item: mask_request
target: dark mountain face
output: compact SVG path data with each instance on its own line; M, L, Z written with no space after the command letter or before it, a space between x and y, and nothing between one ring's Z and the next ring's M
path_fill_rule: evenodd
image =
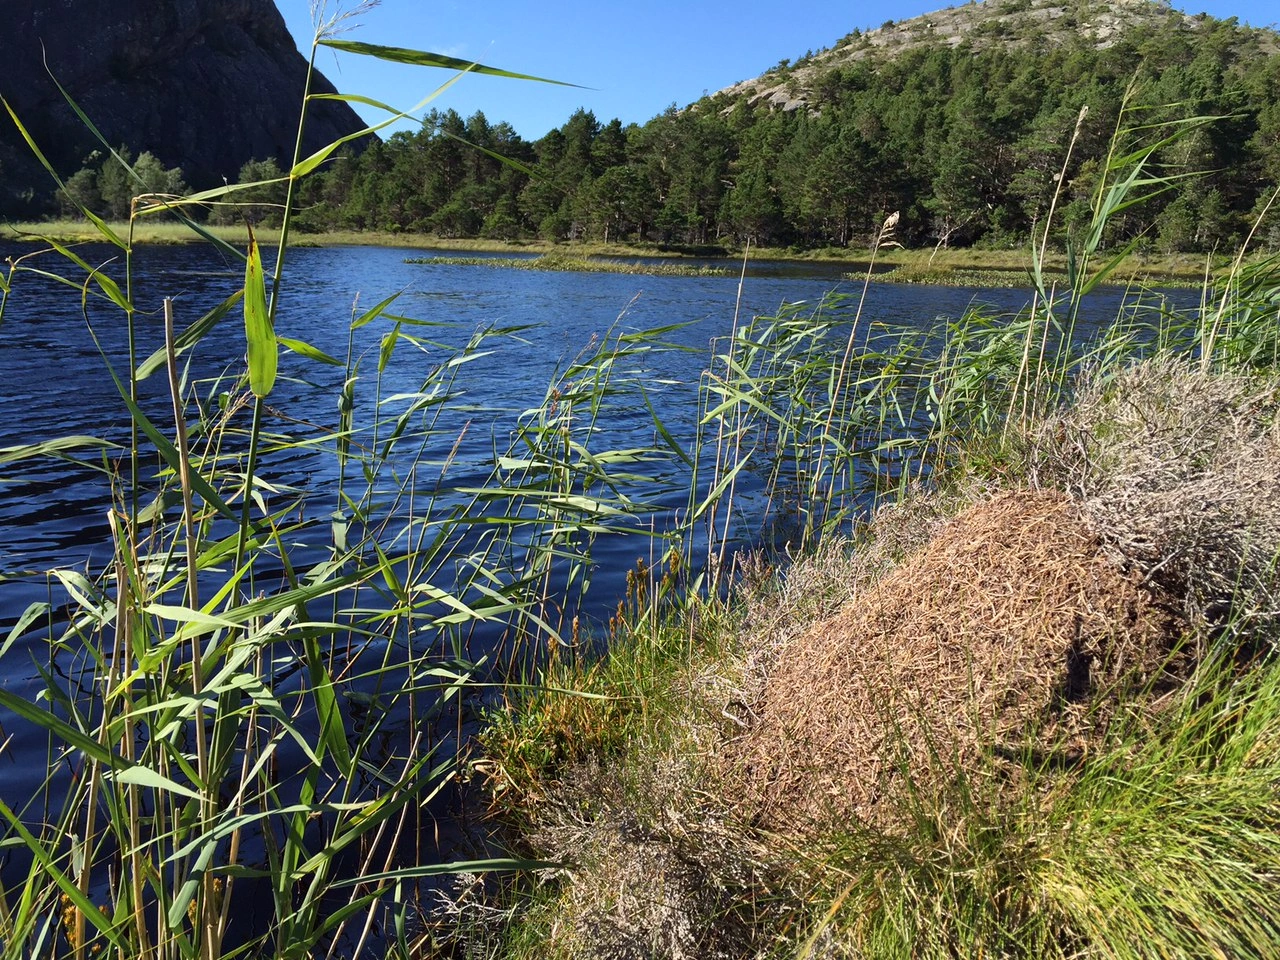
M267 0L6 0L0 52L0 92L60 173L73 173L98 144L63 100L49 76L50 70L113 145L128 144L136 153L148 149L167 166L181 166L189 183L198 188L235 180L244 161L275 157L286 170L291 160L307 66L275 5ZM42 193L49 179L39 170L6 113L0 112L0 211L15 204L33 185ZM308 152L364 126L354 112L341 101L316 101L310 108L305 148ZM333 93L333 86L317 74L312 90Z

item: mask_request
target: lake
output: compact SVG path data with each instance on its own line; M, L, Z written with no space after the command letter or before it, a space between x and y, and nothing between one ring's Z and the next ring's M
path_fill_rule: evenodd
M455 348L480 326L529 327L468 368L464 384L469 404L514 415L542 402L550 377L590 342L614 329L636 330L685 323L666 339L695 352L664 352L652 375L664 419L690 427L698 378L708 365L712 339L728 335L734 319L738 278L692 278L523 271L465 266L405 264L406 257L432 254L431 250L342 247L291 250L277 333L301 339L341 358L352 315L401 290L394 312L437 324L424 335ZM129 420L82 313L78 292L29 276L19 277L0 331L0 448L79 433L117 442L127 439ZM107 555L104 485L99 474L62 462L39 460L6 467L0 478L0 573L7 596L0 604L0 623L11 620L25 595L23 572L101 564ZM141 248L135 266L142 357L162 345L161 298L174 297L179 329L216 305L241 285L241 267L200 246ZM867 295L864 322L923 323L958 315L976 301L1004 311L1026 304L1030 294L1020 290L871 284ZM862 284L840 279L840 268L823 264L752 264L742 291L742 315L773 313L783 302L816 302L829 291L859 292ZM334 421L343 372L285 353L271 407L284 417ZM237 370L243 359L243 329L236 310L195 352L192 377L208 379ZM105 304L88 314L103 351L122 376L127 368L125 331L118 310ZM388 371L383 394L415 390L424 365L433 362L432 352L403 351ZM143 401L159 422L166 422L167 387L162 372L144 382ZM600 424L606 445L635 426L634 411ZM358 332L357 353L373 351L387 325L372 324ZM1120 293L1108 292L1093 299L1096 317L1113 317ZM115 251L103 245L77 248L89 264L105 263ZM31 252L31 246L0 245L0 258ZM316 466L306 462L288 465L295 476ZM53 255L38 261L51 269L62 269Z
M374 374L380 344L394 322L384 317L353 332L352 351L362 361L354 395L358 409L394 408L397 396L415 393L428 373L453 356L480 328L501 328L472 361L459 367L450 405L435 424L433 448L423 451L423 463L448 472L451 488L476 487L489 476L496 452L504 451L523 412L543 406L549 383L587 347L615 333L662 328L666 348L629 356L626 373L644 382L649 402L679 444L690 447L696 427L699 384L711 361L711 344L732 331L736 317L775 313L784 302L818 304L828 292L861 293L862 283L842 280L839 266L754 263L740 291L737 277L675 277L547 272L403 262L433 252L418 248L298 248L290 252L276 332L343 359L353 318L393 293L403 339L379 379ZM77 434L127 446L131 419L107 368L122 376L129 366L126 332L119 309L92 297L83 308L79 291L31 273L17 278L0 331L0 449ZM82 461L30 459L0 464L0 644L27 605L40 600L60 607L67 599L44 573L57 566L96 575L113 556L107 518L113 494L99 455L81 454ZM242 286L242 265L203 246L143 247L134 260L141 360L162 344L161 299L172 296L180 329L213 308ZM345 370L284 352L264 424L271 434L336 429ZM870 284L860 322L928 326L982 302L996 311L1015 311L1030 299L1024 290ZM264 459L262 477L274 488L305 493L303 512L320 522L337 506L334 457L294 447ZM244 331L238 308L187 357L188 394L214 406L244 364ZM0 757L4 798L15 805L45 782L43 738L0 709L0 739L12 735ZM602 536L592 552L592 592L581 612L591 620L608 616L642 547L624 534ZM650 411L632 400L602 408L591 439L607 450L657 444ZM18 638L0 663L0 687L26 696L40 688L41 643L36 636ZM159 373L142 382L140 405L157 424L171 424L166 377ZM654 475L655 527L666 526L686 502L682 487ZM1087 315L1100 323L1116 316L1122 293L1110 290L1089 299ZM83 259L119 278L124 274L111 247L78 246ZM441 740L462 733L475 717L442 712L437 719ZM760 517L743 516L734 532L741 543L761 536ZM27 265L66 273L56 255L46 255ZM32 246L0 245L0 259L30 254ZM742 494L751 500L751 482L744 478Z

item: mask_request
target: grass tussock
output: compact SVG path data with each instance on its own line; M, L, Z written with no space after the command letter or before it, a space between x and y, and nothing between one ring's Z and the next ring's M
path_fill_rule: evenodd
M1070 491L1114 559L1184 600L1189 619L1205 619L1256 635L1272 632L1278 602L1276 560L1280 553L1280 380L1268 373L1217 372L1169 360L1142 364L1090 380L1072 404L1037 430L1030 456L1036 481Z
M759 718L748 735L731 746L730 755L749 804L759 803L758 818L786 830L802 820L827 824L853 818L876 823L891 821L902 768L914 771L908 789L925 789L920 771L929 770L948 782L956 775L948 766L970 767L993 742L1020 750L1030 737L1045 739L1044 749L1060 749L1067 737L1087 738L1096 719L1097 696L1127 678L1143 684L1159 671L1179 635L1179 624L1163 611L1163 601L1100 556L1096 538L1060 494L1013 491L973 505L836 617L821 622L783 649L758 705ZM936 771L931 754L948 761Z
M620 635L592 677L649 674L655 681L624 707L626 738L529 773L540 786L519 841L562 866L505 900L509 912L474 942L492 957L1168 957L1269 955L1280 910L1280 668L1257 643L1242 660L1241 647L1267 620L1268 526L1280 518L1280 501L1258 476L1274 434L1274 385L1268 376L1213 373L1183 359L1089 374L1064 409L1007 442L1027 459L1012 491L993 476L934 488L881 510L854 543L831 541L782 570L756 557L716 617L675 618L680 657L646 644L647 629ZM1201 524L1169 524L1168 504L1186 502L1203 493ZM489 743L499 764L513 737L500 730ZM1138 538L1139 530L1161 530L1168 540ZM1225 587L1226 607L1208 604Z
M742 661L731 647L739 619L719 603L707 602L683 618L654 622L636 602L633 596L614 625L609 656L594 662L560 663L511 710L496 715L483 740L485 756L477 765L510 829L509 843L557 865L507 887L495 908L493 892L477 884L460 891L448 908L452 920L438 929L433 949L463 949L470 955L545 957L737 957L755 952L772 924L760 922L775 902L788 902L798 894L777 895L789 882L786 872L756 835L742 831L734 809L703 789L719 743L739 722ZM707 857L713 854L718 869L707 870Z

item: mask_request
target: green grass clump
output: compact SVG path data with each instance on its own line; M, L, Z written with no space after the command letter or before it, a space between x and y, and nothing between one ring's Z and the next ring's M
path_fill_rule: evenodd
M1129 957L1263 956L1275 942L1276 880L1280 864L1280 802L1271 786L1279 772L1280 715L1275 698L1280 669L1273 663L1242 673L1232 663L1208 663L1167 712L1151 717L1134 713L1117 722L1106 742L1074 773L1047 767L1025 769L1026 780L1011 791L993 770L975 770L941 792L919 791L896 810L900 831L855 830L810 840L824 847L827 874L822 901L832 905L809 936L871 957L946 957L969 953L1023 957Z
M878 282L950 286L972 286L988 288L1017 287L1030 289L1034 284L1030 276L1025 270L981 269L960 267L949 265L905 264L877 274L875 278ZM848 274L847 279L860 279L860 275ZM1064 273L1057 276L1058 281L1065 279Z
M743 955L762 928L757 922L786 876L749 834L741 834L699 779L710 771L708 749L734 721L722 711L718 687L725 664L735 659L738 619L717 601L703 601L677 612L641 601L613 620L606 657L552 666L527 690L512 690L512 709L491 717L478 766L508 830L511 847L554 863L554 868L502 886L496 896L503 907L495 913L493 891L464 890L454 907L465 920L441 932L437 947L448 941L471 955L533 958L593 955L688 956ZM712 850L720 868L707 869Z

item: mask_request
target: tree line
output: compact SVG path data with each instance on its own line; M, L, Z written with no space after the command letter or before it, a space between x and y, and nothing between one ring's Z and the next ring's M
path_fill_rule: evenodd
M1157 23L1132 26L1103 48L1068 31L1021 39L1019 43L923 42L887 59L868 58L802 74L814 58L776 67L773 77L806 97L806 106L790 111L722 93L630 126L579 109L562 126L531 142L479 112L465 119L452 109L428 113L419 128L343 155L302 190L301 228L427 233L450 238L646 241L703 245L866 246L888 212L899 211L898 238L908 244L1019 246L1046 220L1052 203L1061 235L1084 220L1109 151L1127 146L1114 138L1119 125L1146 128L1133 136L1158 136L1159 124L1197 115L1222 117L1159 152L1160 175L1178 177L1176 187L1110 222L1115 238L1170 252L1205 251L1239 242L1280 179L1280 57L1272 52L1276 34L1202 16L1192 27L1178 14ZM67 184L92 208L113 213L120 204L108 163L76 173ZM269 218L284 191L258 187L252 214ZM268 179L280 173L273 161L255 161L240 172L243 183ZM245 214L239 207L218 207L214 217L234 221Z

